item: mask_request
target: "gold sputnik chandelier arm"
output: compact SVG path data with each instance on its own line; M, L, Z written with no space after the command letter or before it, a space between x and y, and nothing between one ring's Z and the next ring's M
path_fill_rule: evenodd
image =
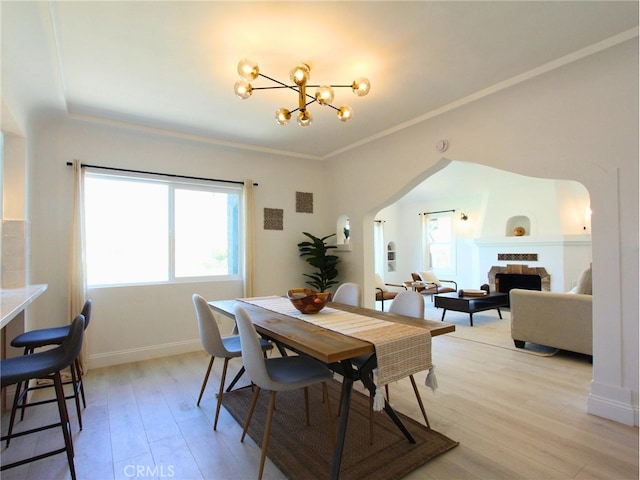
M285 125L289 122L292 113L298 112L297 119L299 125L305 127L311 124L313 119L307 107L311 104L316 102L323 106L327 106L336 111L339 119L344 122L350 120L354 114L351 107L344 105L336 107L331 104L334 98L333 88L351 88L354 94L358 96L364 96L370 91L370 82L364 78L355 79L351 84L333 84L329 85L309 84L310 68L308 64L300 63L291 70L290 77L294 85L290 85L261 73L256 63L243 58L238 65L238 72L243 79L237 82L234 87L235 94L242 99L248 99L254 90L290 89L298 93L298 108L291 110L282 107L276 111L275 119L278 124ZM254 87L248 82L256 79L262 77L276 84L275 86ZM307 93L307 88L316 88L315 96Z

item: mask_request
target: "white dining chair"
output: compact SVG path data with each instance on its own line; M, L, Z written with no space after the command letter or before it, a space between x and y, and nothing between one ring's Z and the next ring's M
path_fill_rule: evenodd
M424 296L418 292L412 291L404 291L406 292L401 292L395 297L390 306L389 313L393 313L422 320L424 319L424 312L425 308L424 303ZM420 408L427 427L430 427L426 412L420 395L413 375L411 374L409 377ZM387 399L389 402L389 392L387 388Z
M392 302L389 308L389 313L392 313L400 315L423 319L424 317L424 297L417 292L409 290L399 292Z
M355 283L344 283L339 286L334 294L333 293L332 300L333 302L352 306L360 307L362 300L361 288L359 284Z
M287 391L304 388L305 408L307 425L309 425L308 394L308 387L318 383L322 383L323 397L328 416L328 428L331 443L335 443L335 436L326 382L332 379L333 373L327 366L308 356L293 356L264 358L257 333L249 315L242 306L236 306L235 315L240 337L242 349L242 360L247 372L255 386L253 399L250 407L240 442L244 441L261 389L267 390L271 393L263 437L258 480L262 478L268 445L271 423L275 405L276 392Z
M421 320L424 320L424 298L420 293L409 290L398 292L393 299L389 309L389 313L411 317ZM430 428L430 426L426 412L413 375L409 375L410 380L425 422L426 426ZM370 395L370 410L369 414L370 424L370 443L373 444L374 432L373 395ZM352 363L359 369L370 359L371 355L365 354L352 359ZM385 389L387 400L389 402L389 390L388 385L385 385Z

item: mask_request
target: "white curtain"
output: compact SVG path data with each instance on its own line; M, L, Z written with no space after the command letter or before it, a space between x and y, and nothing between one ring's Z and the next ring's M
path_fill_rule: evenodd
M386 250L384 242L384 221L380 220L376 220L374 223L374 266L375 272L382 278L384 278L386 259Z
M245 244L244 255L244 297L250 297L254 296L254 239L255 235L254 228L254 185L252 180L245 180L244 184L243 193L244 219Z
M421 235L422 243L421 247L422 261L422 266L425 271L431 269L431 264L429 252L429 246L428 223L429 219L427 213L423 213L420 215L421 225Z
M83 196L84 173L79 160L73 160L74 177L73 220L71 246L71 261L69 303L69 321L71 322L82 311L86 298L86 280L85 257L84 232L84 194ZM82 370L86 372L87 366L86 356L87 348L87 339L85 335L80 356L80 362Z

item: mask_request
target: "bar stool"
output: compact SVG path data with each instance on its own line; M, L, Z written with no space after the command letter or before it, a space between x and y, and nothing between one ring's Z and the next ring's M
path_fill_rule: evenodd
M0 442L6 440L8 448L10 439L61 426L65 447L53 450L14 462L0 467L1 471L22 465L64 452L66 453L72 480L76 479L75 469L73 459L74 453L68 413L61 375L61 371L71 366L80 353L84 332L84 319L83 315L78 315L70 326L68 334L58 347L42 352L10 358L0 361L0 383L2 388L15 384L18 392L21 388L22 384L30 379L46 379L53 380L56 393L56 399L60 420L59 422L15 433L10 433L0 438ZM15 403L18 398L16 394L12 415L15 415Z
M60 345L68 335L72 325L68 324L62 326L28 331L15 337L11 342L12 347L24 348L24 355L33 354L35 349L47 346ZM75 400L79 429L82 430L82 418L80 404L80 396L86 409L86 402L80 364L78 355L70 365L71 381L63 382L63 385L73 385L73 394L65 397ZM15 417L15 410L20 407L21 411L20 421L23 421L26 408L56 401L54 398L37 402L27 403L28 392L54 386L52 384L29 386L27 379L23 389L16 390L16 397L12 411L9 429L9 435L12 430ZM80 314L84 317L84 330L89 326L92 306L92 299L87 299ZM22 392L18 398L19 390Z

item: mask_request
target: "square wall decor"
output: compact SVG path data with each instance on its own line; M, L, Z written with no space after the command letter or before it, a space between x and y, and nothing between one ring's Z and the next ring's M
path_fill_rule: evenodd
M283 209L264 208L264 230L283 230Z
M300 192L296 192L296 212L303 213L313 213L313 193Z

